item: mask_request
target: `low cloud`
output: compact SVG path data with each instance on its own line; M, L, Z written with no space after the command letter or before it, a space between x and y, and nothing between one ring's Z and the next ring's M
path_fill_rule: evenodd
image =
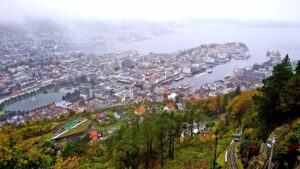
M217 19L246 21L271 22L300 22L300 14L297 9L300 5L300 1L296 0L242 0L225 0L227 1L219 0L147 0L74 0L0 0L0 22L7 23L21 22L30 19L51 19L60 22L65 22L71 20L100 21L140 20L155 21L163 22L168 21L180 21L188 19Z

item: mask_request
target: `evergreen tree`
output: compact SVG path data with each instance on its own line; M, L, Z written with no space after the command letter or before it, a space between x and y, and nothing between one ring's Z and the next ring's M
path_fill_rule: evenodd
M285 86L284 89L280 95L280 107L279 105L280 110L285 116L286 119L292 119L300 115L299 111L300 109L300 76L298 75L296 75L290 79Z
M274 68L272 76L264 80L263 81L263 86L260 90L263 94L259 96L255 96L254 100L256 105L258 109L258 117L260 121L261 128L264 128L262 137L265 138L269 134L272 129L280 124L286 119L286 115L280 110L282 109L281 104L280 97L283 93L285 89L287 82L294 76L292 69L288 55L287 55L280 64L276 65Z
M300 59L297 64L296 69L295 68L296 75L300 75Z
M241 94L241 88L239 84L236 89L237 90L235 90L233 95L235 95L233 97L237 96Z
M292 70L292 67L290 62L289 55L287 54L284 59L283 59L281 64L284 64L282 65L288 69Z

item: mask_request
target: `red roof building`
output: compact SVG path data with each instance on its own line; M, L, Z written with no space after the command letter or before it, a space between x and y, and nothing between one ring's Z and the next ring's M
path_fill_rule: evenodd
M93 131L89 132L89 133L91 140L97 140L98 136L97 132L96 131Z
M160 93L166 95L172 94L171 93L171 89L168 87L163 87L160 89Z
M96 120L100 122L101 121L102 121L106 120L107 116L108 115L104 112L105 113L98 114L95 118Z
M139 106L137 110L135 112L136 115L141 115L145 113L146 112L146 108L145 107L141 105L142 106Z
M171 112L174 108L174 107L173 103L168 103L166 107L163 109L169 112Z

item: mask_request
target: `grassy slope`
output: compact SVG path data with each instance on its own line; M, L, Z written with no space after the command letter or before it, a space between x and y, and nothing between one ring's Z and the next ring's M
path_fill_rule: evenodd
M193 139L195 140L190 140L182 144L178 145L176 145L175 150L175 155L174 160L167 160L166 165L162 168L171 169L192 168L211 168L212 160L213 162L214 148L214 137L206 136L207 137L197 136ZM232 139L230 135L224 135L225 136L221 138L220 137L218 141L217 156L220 160L231 140ZM222 161L218 160L217 162L218 166L222 166L218 163ZM224 160L224 155L223 158Z

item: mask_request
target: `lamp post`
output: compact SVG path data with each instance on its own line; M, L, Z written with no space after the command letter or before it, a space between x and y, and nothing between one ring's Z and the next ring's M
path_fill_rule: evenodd
M271 145L269 144L266 145L271 148L271 151L269 159L268 169L271 169L272 158L274 146L276 142L275 138L273 137L271 141Z
M240 141L239 146L239 157L241 153L241 148L242 134L242 127L239 134L239 143Z

